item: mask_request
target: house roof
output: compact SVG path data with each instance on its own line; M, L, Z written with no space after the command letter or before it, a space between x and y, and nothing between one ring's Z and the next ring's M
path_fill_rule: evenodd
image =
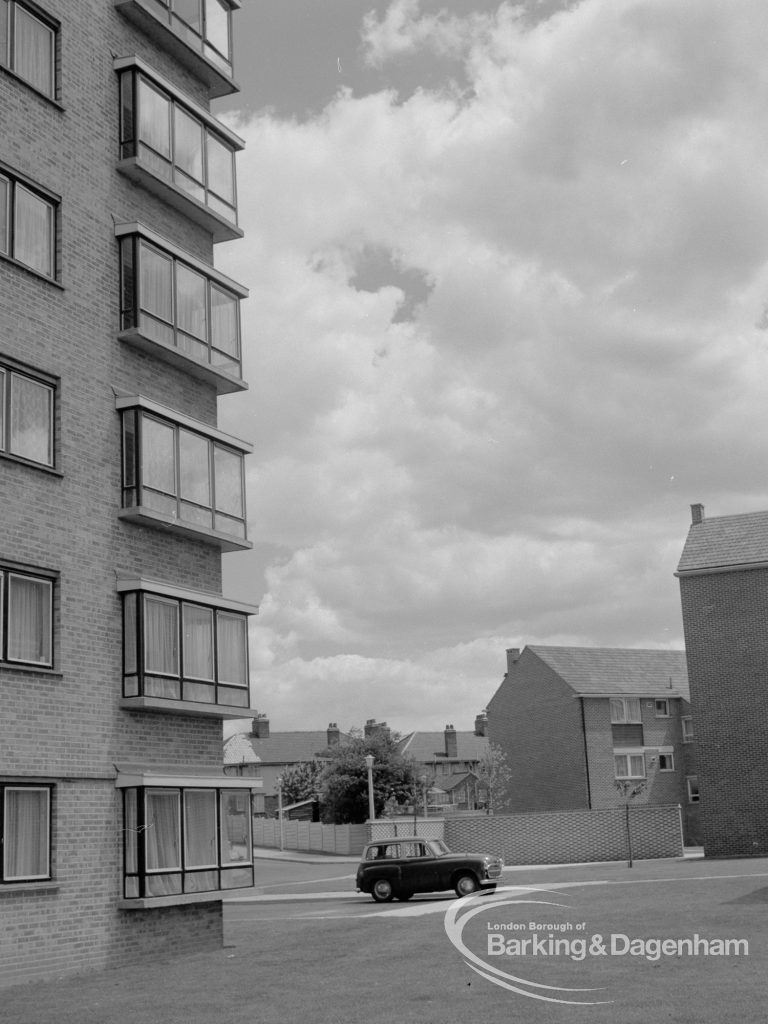
M445 792L450 792L460 786L469 779L476 781L478 780L478 776L471 772L448 777L448 779L441 779L441 787Z
M612 695L645 696L667 696L689 698L687 668L685 652L681 650L632 649L616 648L550 647L534 645L526 648L549 666L579 695L607 696Z
M740 566L768 562L768 511L707 518L691 525L677 571L683 573L695 570Z
M488 751L488 737L478 736L472 731L456 731L457 753L455 758L446 757L445 735L443 731L438 732L411 732L400 740L399 749L403 755L413 758L416 762L425 764L437 761L456 761L476 762L482 759Z
M228 738L224 744L224 764L229 765L246 763L277 764L281 765L313 761L328 748L328 738L326 729L325 730L299 731L275 732L265 739L257 738L249 733L237 733ZM346 738L346 734L341 734L342 743Z

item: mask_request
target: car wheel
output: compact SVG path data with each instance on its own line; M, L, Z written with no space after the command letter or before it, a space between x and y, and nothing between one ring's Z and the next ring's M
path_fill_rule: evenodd
M457 897L463 897L468 896L476 892L479 887L476 879L474 875L470 873L464 873L456 878L454 887Z
M414 894L409 891L400 891L397 895L397 899L401 901L407 901L411 899Z
M382 878L375 881L372 890L372 896L375 902L388 902L393 899L394 893L391 882L387 879Z

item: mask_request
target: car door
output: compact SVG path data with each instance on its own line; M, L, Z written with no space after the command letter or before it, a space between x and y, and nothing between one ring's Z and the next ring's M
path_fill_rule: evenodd
M429 892L434 890L436 877L434 859L431 855L425 842L421 841L401 844L403 855L403 887L412 892Z

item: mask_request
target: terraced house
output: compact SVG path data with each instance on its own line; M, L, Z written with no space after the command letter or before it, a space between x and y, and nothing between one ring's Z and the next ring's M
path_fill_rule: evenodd
M235 157L242 140L210 114L211 99L237 91L232 64L232 22L239 0L0 0L0 777L2 860L0 864L0 984L202 948L222 942L222 893L252 884L251 793L259 780L224 777L221 750L222 719L249 715L247 624L256 609L221 594L221 554L248 548L243 463L252 445L217 429L217 399L244 389L239 307L246 290L213 268L213 244L238 237Z

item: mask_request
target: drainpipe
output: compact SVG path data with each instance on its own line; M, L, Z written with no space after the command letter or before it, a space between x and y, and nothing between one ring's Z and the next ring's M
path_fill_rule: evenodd
M589 762L586 727L584 697L579 697L580 703L582 732L584 748L584 752L586 775L586 787L587 805L588 809L592 809Z

